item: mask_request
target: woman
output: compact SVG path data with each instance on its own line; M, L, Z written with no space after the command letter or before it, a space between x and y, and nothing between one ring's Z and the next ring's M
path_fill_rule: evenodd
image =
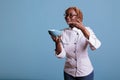
M55 53L58 58L62 58L66 57L66 60L64 68L64 80L93 80L94 78L94 72L93 67L89 58L87 50L87 46L89 45L92 50L94 50L100 47L101 43L95 35L93 31L88 27L85 27L82 23L83 19L83 15L81 11L79 11L81 10L75 7L69 7L65 12L65 19L67 23L70 26L67 28L63 29L62 34L61 36L57 37L55 37L51 35L52 38L55 43L56 47L55 49Z

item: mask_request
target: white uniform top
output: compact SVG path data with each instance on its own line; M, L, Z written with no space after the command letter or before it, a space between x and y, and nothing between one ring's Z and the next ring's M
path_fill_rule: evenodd
M65 61L64 71L69 74L75 77L80 77L89 75L93 70L93 67L89 58L87 50L87 46L89 45L92 50L94 50L100 47L101 43L97 38L94 33L89 27L85 27L90 33L89 40L84 36L81 30L74 27L75 28L70 29L72 28L67 28L62 31L61 40L62 51L61 52L59 55L55 55L59 58L63 58L66 57L66 63Z

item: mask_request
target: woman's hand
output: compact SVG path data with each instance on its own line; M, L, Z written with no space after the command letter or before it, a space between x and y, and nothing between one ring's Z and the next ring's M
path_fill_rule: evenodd
M56 37L51 35L51 37L55 43L56 49L55 50L57 55L59 55L62 50L60 42L61 40L61 36Z
M61 36L56 36L58 37L54 36L51 35L52 40L56 43L59 43L61 39Z
M73 21L68 23L70 24L68 25L73 26L81 30L85 29L85 28L82 22L78 19L76 20L78 21Z
M89 32L85 27L81 21L77 19L77 21L72 22L74 21L68 23L70 24L68 25L73 26L81 30L86 38L89 39L90 33Z

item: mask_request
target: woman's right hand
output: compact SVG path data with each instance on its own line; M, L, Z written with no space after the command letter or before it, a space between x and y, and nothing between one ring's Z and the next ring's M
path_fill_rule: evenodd
M61 36L56 37L51 35L51 37L55 43L56 47L55 50L57 55L60 54L61 50L62 51L60 42L61 40Z
M52 40L56 43L59 43L61 39L61 36L56 36L58 37L54 36L51 35Z

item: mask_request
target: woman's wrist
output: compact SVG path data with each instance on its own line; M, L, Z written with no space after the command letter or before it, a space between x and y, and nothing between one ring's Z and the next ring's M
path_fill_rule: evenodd
M85 28L84 33L85 36L88 40L89 38L90 34L88 30L86 29Z
M61 50L61 45L59 40L57 43L56 41L56 45L55 43L56 47L55 51L57 55L60 54Z

